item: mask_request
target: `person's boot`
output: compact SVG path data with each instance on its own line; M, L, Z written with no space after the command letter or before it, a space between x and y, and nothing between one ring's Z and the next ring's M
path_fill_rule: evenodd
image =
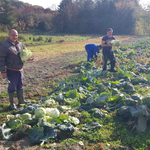
M26 104L25 100L24 99L23 92L22 88L21 90L17 90L17 96L18 102L19 100L18 106L20 106L20 104Z
M114 70L114 68L109 70L111 71L109 72L116 72L118 71Z
M13 103L14 93L9 93L9 98L10 106L11 110L16 110L17 108L15 104Z

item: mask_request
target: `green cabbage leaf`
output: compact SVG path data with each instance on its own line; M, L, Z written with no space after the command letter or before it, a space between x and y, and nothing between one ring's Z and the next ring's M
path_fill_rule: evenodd
M24 50L20 52L20 57L23 63L26 62L30 57L31 59L32 53L30 50L26 49L24 49Z

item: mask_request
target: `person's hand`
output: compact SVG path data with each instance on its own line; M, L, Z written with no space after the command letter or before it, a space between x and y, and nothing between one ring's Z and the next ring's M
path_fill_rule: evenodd
M6 72L4 73L5 72L1 73L1 74L3 78L3 79L7 78L7 76Z
M34 55L33 55L26 61L33 61L34 59Z

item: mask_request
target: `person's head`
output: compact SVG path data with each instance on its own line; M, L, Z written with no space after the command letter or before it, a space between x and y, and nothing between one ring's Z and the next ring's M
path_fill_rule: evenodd
M98 47L98 50L101 50L102 48L102 46L100 44Z
M11 42L14 43L18 40L18 34L17 30L13 29L10 30L8 35Z
M108 28L107 31L107 36L110 37L111 37L113 33L113 29L112 28Z

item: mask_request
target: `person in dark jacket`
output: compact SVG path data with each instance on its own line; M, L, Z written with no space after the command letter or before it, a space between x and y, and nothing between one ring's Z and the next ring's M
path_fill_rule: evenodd
M23 104L25 103L23 95L23 63L21 60L20 55L19 55L21 50L25 49L25 47L22 43L18 41L18 33L15 29L11 29L9 32L8 37L9 37L6 41L1 44L0 49L0 71L3 78L8 78L9 83L8 86L8 90L10 106L12 110L18 109L17 108L13 101L14 96L14 92L16 91L18 100L19 101L18 105ZM33 55L32 57L27 61L33 60Z
M84 46L86 47L85 48L87 52L87 61L91 61L94 57L97 59L97 52L99 55L100 51L98 51L102 49L102 46L101 45L93 44L88 44Z
M111 66L111 67L109 71L112 72L116 72L114 69L116 61L116 59L113 53L112 47L113 45L111 43L112 40L115 40L115 38L113 35L112 37L113 31L112 27L111 29L110 27L107 31L107 35L102 38L102 43L103 51L102 49L103 55L103 71L107 70L107 62L109 58Z

